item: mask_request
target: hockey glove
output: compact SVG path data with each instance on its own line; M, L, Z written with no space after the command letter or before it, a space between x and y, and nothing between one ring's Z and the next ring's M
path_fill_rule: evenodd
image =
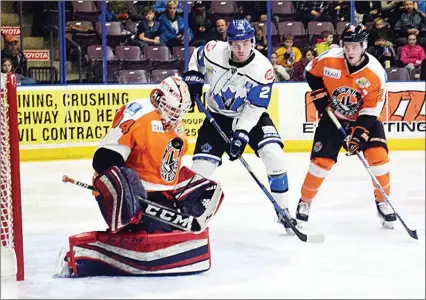
M363 150L366 142L367 142L369 137L368 136L369 131L367 130L363 127L359 126L356 126L351 129L351 133L349 137L349 138L344 145L344 147L347 151L347 155L352 155L356 154L359 150Z
M246 131L242 130L236 130L233 134L232 138L230 140L230 148L229 150L230 160L233 161L239 158L242 154L243 153L246 146L249 141L248 133Z
M325 88L321 88L310 92L309 95L311 102L313 102L319 114L320 115L324 113L326 109L326 108L331 102L331 100Z
M204 75L201 73L197 71L191 70L193 71L188 71L183 74L182 77L188 86L190 93L192 102L192 106L194 106L196 97L201 98L204 82Z

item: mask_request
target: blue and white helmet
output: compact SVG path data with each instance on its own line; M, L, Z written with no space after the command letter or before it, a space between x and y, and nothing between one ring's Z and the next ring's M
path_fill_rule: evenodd
M230 44L233 41L247 40L251 39L254 46L255 40L255 32L253 28L250 24L246 19L237 19L231 21L227 29L227 39Z

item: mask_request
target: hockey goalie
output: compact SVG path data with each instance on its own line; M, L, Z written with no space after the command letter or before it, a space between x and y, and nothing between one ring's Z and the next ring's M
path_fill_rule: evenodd
M64 277L151 275L173 275L203 272L211 269L208 224L219 207L223 197L220 184L202 177L185 167L181 167L181 160L188 146L182 121L192 104L188 87L179 76L170 76L163 80L158 87L151 91L149 100L137 100L126 104L117 111L111 128L99 145L93 157L93 167L95 171L92 184L98 192L96 200L102 215L108 227L106 231L86 232L69 237L69 248L61 253L55 276Z

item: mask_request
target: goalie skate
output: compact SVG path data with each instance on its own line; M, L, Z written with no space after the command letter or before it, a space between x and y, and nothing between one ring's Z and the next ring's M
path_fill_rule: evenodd
M380 219L380 222L383 228L393 229L396 221L396 215L391 208L388 203L384 201L380 202L376 200L376 202L377 214Z

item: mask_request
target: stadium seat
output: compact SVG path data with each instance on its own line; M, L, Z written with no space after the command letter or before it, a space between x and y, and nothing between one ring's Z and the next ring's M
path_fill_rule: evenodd
M226 21L230 21L236 17L238 16L238 5L236 1L212 1L211 4L211 9L212 13L214 13L216 17L224 18Z
M124 31L124 27L121 22L106 22L105 25L106 33L107 37L107 45L113 48L120 45L124 44L131 35L130 33L125 34ZM99 36L102 36L102 22L96 22L96 31L98 32Z
M100 11L96 6L95 2L93 1L72 1L72 3L74 14L74 18L75 20L96 22L98 17L100 13Z
M293 3L290 1L271 1L271 5L272 15L275 16L279 18L279 22L284 21L288 21L295 20L296 12Z
M103 60L103 56L102 45L91 45L93 46L89 46L87 52L87 56L88 60L93 61L101 61ZM116 59L112 50L111 47L107 46L106 45L107 57L107 61L113 61Z
M120 70L119 73L119 82L122 83L148 83L149 81L149 74L147 70Z
M408 69L401 67L393 67L386 69L387 77L388 81L410 81L411 79Z
M139 46L117 46L115 49L115 54L117 59L120 60L120 65L119 69L134 70L145 69L149 69L149 64L148 60L144 58L143 54L142 54Z
M308 23L307 28L307 32L309 36L309 40L311 45L315 45L316 44L316 40L321 37L321 33L324 31L330 31L334 36L334 27L332 23L330 22L324 22L312 21Z
M286 35L291 34L294 36L294 46L295 46L301 50L308 42L308 37L306 31L302 22L296 21L283 21L278 24L278 30L283 40Z
M180 67L180 62L173 58L168 47L166 46L147 46L144 50L144 56L149 62L149 70L156 69L163 69L168 68L172 69Z
M175 69L167 69L159 70L161 69L156 69L151 71L151 82L159 83L160 82L167 77L170 76L177 74L180 74L179 70Z
M184 60L185 58L185 49L184 47L176 46L177 47L173 47L173 56L178 60ZM190 46L188 49L188 58L190 59L196 47Z

